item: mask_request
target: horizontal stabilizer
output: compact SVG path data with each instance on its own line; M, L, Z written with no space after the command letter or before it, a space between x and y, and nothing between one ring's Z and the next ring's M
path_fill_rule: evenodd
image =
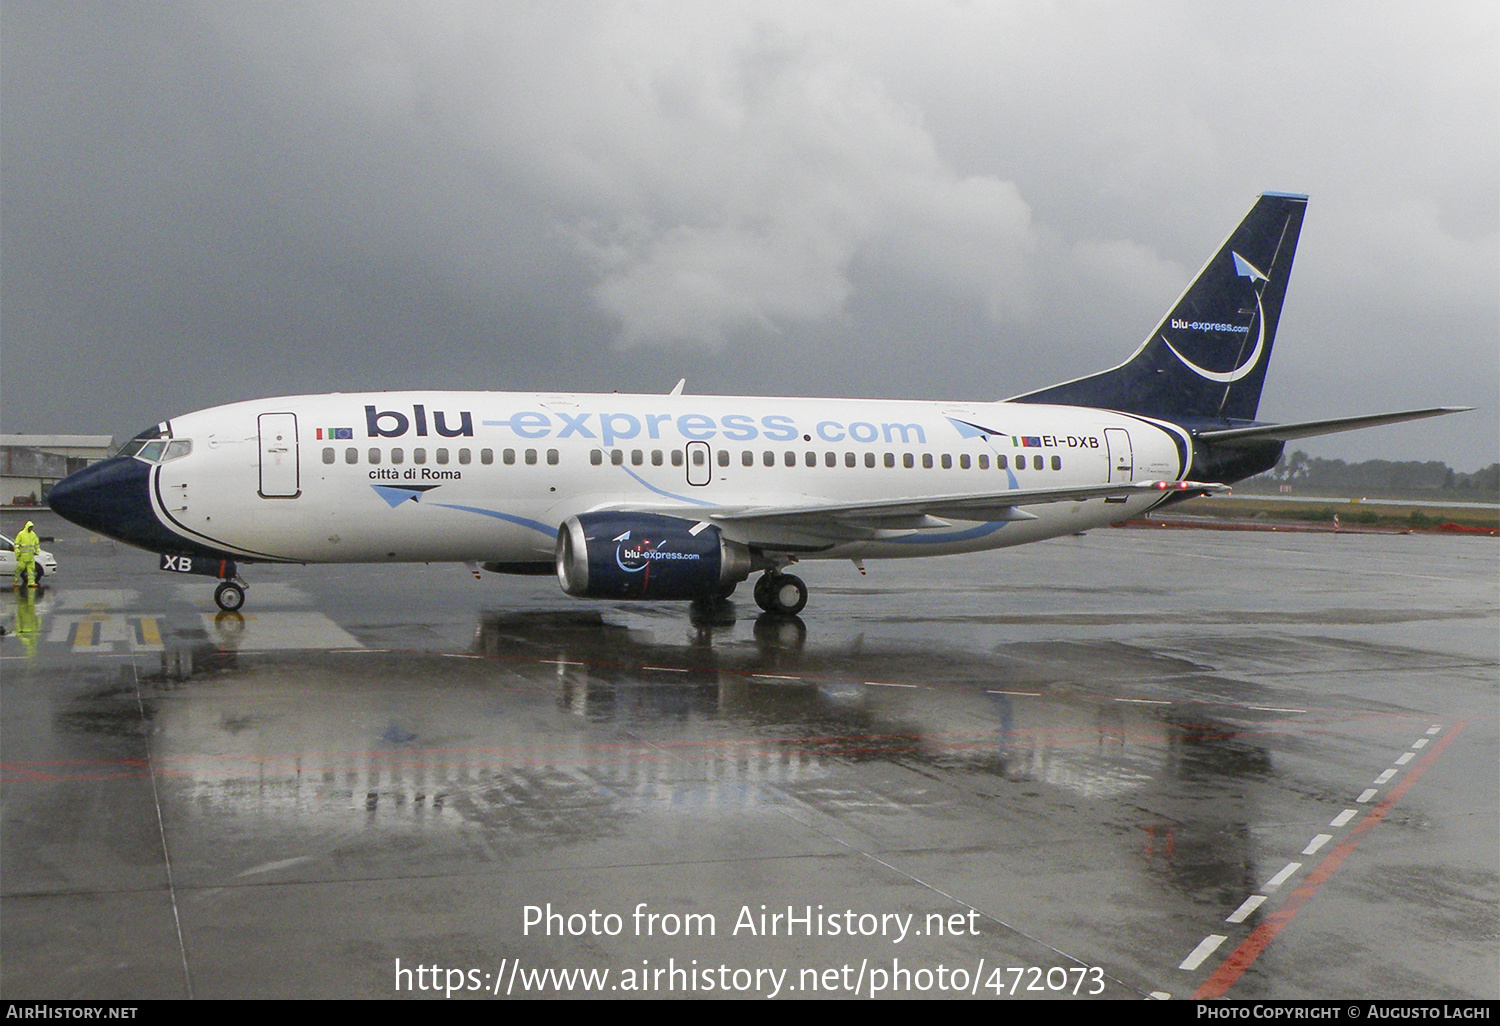
M1441 407L1427 409L1365 416L1280 424L1257 425L1248 427L1195 432L1195 438L1208 444L1226 446L1249 445L1273 441L1284 442L1297 439L1385 425L1468 411L1470 407Z

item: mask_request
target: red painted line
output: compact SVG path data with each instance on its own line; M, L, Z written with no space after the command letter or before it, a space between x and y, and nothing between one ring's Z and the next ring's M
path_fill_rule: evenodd
M1194 1000L1223 997L1276 936L1315 895L1355 849L1364 835L1374 828L1435 761L1466 725L1466 720L1451 727L1422 760L1412 766L1386 799L1368 813L1350 832L1346 840L1331 852L1308 877L1306 883L1293 892L1285 904L1269 917L1242 942L1192 995Z

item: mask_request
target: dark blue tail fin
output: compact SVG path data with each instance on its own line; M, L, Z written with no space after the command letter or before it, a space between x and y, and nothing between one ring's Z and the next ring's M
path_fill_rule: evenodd
M1194 279L1155 331L1128 361L1116 368L1016 397L1010 401L1107 408L1176 422L1254 420L1306 206L1306 196L1269 193L1260 196L1246 217Z

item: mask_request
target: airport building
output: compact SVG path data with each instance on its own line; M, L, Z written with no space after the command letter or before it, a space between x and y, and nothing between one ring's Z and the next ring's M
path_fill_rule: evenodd
M0 504L17 507L44 505L53 484L70 474L111 454L115 449L113 437L105 435L40 435L0 434Z

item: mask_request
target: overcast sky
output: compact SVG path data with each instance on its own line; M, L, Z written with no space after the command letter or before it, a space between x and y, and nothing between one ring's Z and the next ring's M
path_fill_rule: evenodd
M261 395L415 387L666 391L684 375L690 392L996 399L1116 364L1134 348L1262 190L1311 195L1260 417L1285 421L1451 404L1477 407L1464 416L1293 443L1321 457L1441 459L1471 471L1500 457L1500 4L1464 3L734 3L376 3L2 3L0 11L0 430L127 435L171 414Z

